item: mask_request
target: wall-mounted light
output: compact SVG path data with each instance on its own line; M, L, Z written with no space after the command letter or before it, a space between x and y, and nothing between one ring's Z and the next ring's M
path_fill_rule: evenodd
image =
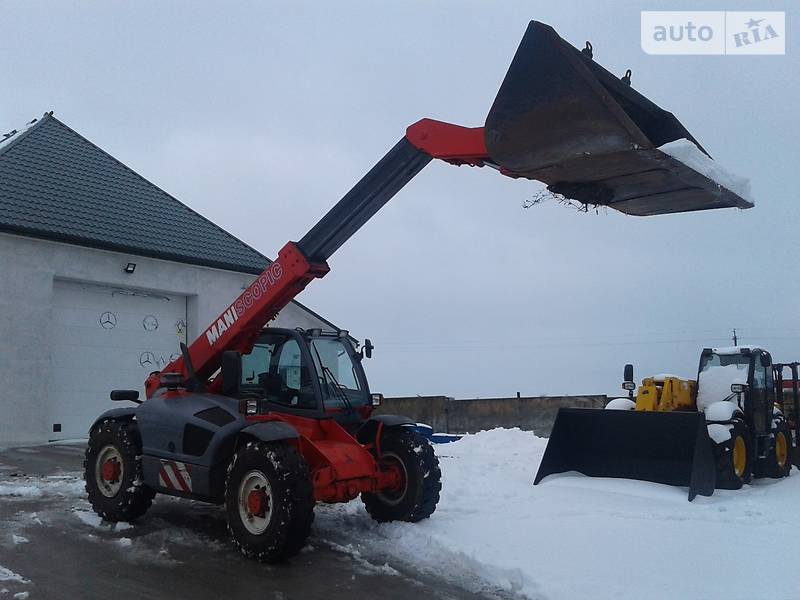
M124 272L128 274L133 274L134 272L136 267L136 263L129 262L124 268Z

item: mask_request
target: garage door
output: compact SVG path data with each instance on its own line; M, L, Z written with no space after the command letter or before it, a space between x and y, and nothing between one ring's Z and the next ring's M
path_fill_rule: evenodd
M184 296L169 295L124 288L116 288L60 281L54 283L52 366L52 406L49 426L51 439L85 438L93 420L104 410L128 403L112 403L108 397L111 389L137 389L143 394L144 380L151 371L159 370L178 355L180 342L185 341L186 323L186 300Z

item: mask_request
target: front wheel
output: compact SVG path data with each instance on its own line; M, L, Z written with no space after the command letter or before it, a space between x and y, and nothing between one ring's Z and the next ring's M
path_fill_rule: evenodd
M748 427L742 421L733 421L730 439L714 445L714 453L716 465L716 489L739 489L746 483L750 483L752 476L751 439Z
M150 506L155 495L155 491L143 484L141 464L141 446L137 428L134 422L108 419L95 426L91 431L84 462L84 477L89 501L96 513L104 519L115 522L119 521L128 522L133 521L144 514Z
M307 465L295 449L289 445L250 442L236 453L229 467L226 481L225 500L229 531L240 550L245 556L264 562L276 562L293 556L303 548L309 535L314 516L314 498Z
M402 475L400 489L379 491L375 493L361 493L362 500L370 516L378 522L398 521L417 522L429 517L435 510L440 497L441 483L441 473L438 460L429 441L414 430L406 427L387 430L382 434L380 442L381 454L378 465L385 467L398 468Z

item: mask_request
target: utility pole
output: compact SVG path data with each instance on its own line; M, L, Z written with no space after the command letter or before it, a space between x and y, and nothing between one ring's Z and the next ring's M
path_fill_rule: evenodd
M733 332L733 342L734 346L738 346L738 340L736 330L734 327Z

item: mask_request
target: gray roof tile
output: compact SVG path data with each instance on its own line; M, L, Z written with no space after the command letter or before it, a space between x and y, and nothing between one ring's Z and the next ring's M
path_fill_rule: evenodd
M84 138L48 113L31 127L0 143L0 230L87 246L253 274L261 273L269 259L186 206Z

